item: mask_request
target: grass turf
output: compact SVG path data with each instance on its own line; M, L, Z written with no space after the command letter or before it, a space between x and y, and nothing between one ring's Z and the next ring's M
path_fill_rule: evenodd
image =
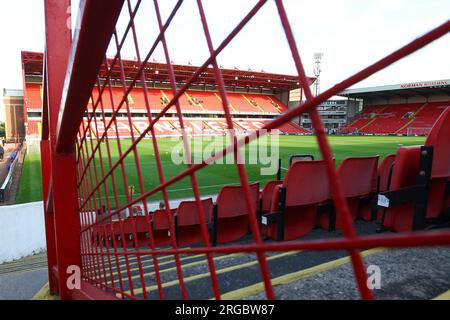
M42 184L40 160L39 144L28 146L27 153L25 157L25 160L16 197L16 203L25 203L38 201L42 200Z
M373 137L351 136L330 136L330 141L338 166L345 157L380 155L380 162L386 155L395 153L400 145L416 145L423 144L425 138L419 137ZM138 177L134 155L132 151L125 159L123 169L120 165L113 171L118 198L118 204L114 200L113 176L109 176L105 184L98 189L95 196L104 199L108 196L112 207L125 203L126 199L124 190L126 185L134 185L135 195L140 193ZM240 183L235 164L214 164L201 169L196 175L201 194L208 195L217 193L223 185ZM30 148L29 154L27 155L17 197L17 203L22 203L40 200L42 196L39 153L36 148ZM321 158L319 150L314 136L280 136L280 144L279 155L282 160L282 167L287 168L290 155L295 154L313 154L317 160ZM139 156L142 180L145 192L160 184L151 140L145 140L140 143L137 151ZM185 170L188 166L173 164L171 157L172 148L180 144L180 139L162 138L158 140L158 145L166 181ZM95 161L91 162L91 168L94 168L94 162L98 172L88 169L83 190L92 190L92 186L97 184L103 174L110 170L106 146L104 142L101 149L103 166L100 161L100 153L96 154ZM192 197L193 193L189 176L168 187L169 199ZM261 175L261 164L246 164L248 179L253 182L259 181L261 188L266 182L274 179L275 175ZM117 143L110 142L111 160L113 164L119 159ZM132 143L128 140L121 140L121 150L126 150ZM162 199L162 193L158 192L147 199L153 201ZM248 148L246 148L246 158L248 158ZM200 150L192 153L199 154Z

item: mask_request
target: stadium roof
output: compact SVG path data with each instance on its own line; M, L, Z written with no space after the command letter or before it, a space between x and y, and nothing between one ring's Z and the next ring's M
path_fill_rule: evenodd
M414 96L419 96L428 97L432 95L442 94L450 96L450 79L445 80L440 80L408 83L367 88L349 89L342 92L338 95L350 98L359 99L371 99L382 98L382 99L399 97L406 98Z
M3 96L6 97L23 97L23 90L19 89L10 89L4 88L3 91Z
M299 81L297 76L251 71L247 71L235 69L221 69L226 86L234 88L244 88L266 90L276 92L292 90L300 87ZM167 67L166 63L148 62L145 68L146 77L151 84L158 85L170 84ZM43 54L34 52L22 52L22 60L25 76L42 76L43 64ZM179 65L173 64L174 69L177 82L181 84L185 83L192 75L196 71L198 67L190 65ZM214 71L211 67L200 75L200 78L193 85L216 86ZM123 60L124 71L126 79L133 79L135 76L139 67L139 63L134 60ZM120 67L114 67L111 78L120 80ZM104 78L107 74L107 71L103 65L100 73ZM314 84L315 78L308 78L309 85ZM114 59L109 59L110 65Z

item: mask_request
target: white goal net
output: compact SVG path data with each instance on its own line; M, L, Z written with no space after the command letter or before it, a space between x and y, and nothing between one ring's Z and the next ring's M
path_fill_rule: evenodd
M407 135L410 136L423 136L428 135L431 130L431 128L427 127L428 128L420 127L409 127L411 128L407 128Z

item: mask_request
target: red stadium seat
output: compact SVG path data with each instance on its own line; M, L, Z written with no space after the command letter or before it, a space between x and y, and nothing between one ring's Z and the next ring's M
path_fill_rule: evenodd
M369 199L371 194L376 192L377 172L378 162L379 156L373 156L371 157L356 157L344 159L338 170L338 175L343 187L345 197L346 197L353 220L357 218L360 212L368 210L371 208ZM319 217L319 222L322 228L329 229L330 225L330 214L322 213ZM336 228L341 228L341 219L339 215L336 216ZM361 202L364 198L365 203Z
M433 146L433 157L431 178L427 212L427 218L434 218L439 216L443 210L447 209L447 205L450 200L450 195L446 193L446 189L450 175L450 108L449 106L439 118L429 135L424 146Z
M272 199L275 187L278 185L282 184L284 182L281 180L276 180L272 181L268 181L261 193L260 200L261 200L260 205L260 213L266 213L270 212Z
M390 189L389 183L392 172L393 167L395 158L395 153L390 155L386 156L382 162L379 166L377 176L377 192L382 192L386 191ZM359 217L366 221L376 220L381 219L381 211L376 209L376 216L374 216L373 211L369 206L365 206L360 212Z
M154 241L156 246L163 246L171 244L170 235L170 229L169 220L167 216L167 209L161 209L155 211L152 215L152 233ZM170 214L174 215L177 209L171 209Z
M391 154L391 155L386 156L380 165L378 169L378 190L381 192L388 190L388 185L389 177L392 167L394 164L395 158L395 154Z
M329 185L325 162L321 161L302 161L294 163L289 169L282 184L275 187L272 203L271 213L263 215L263 225L267 225L266 235L271 238L279 241L296 239L307 234L316 226L317 212L318 205L328 200L329 196Z
M185 201L181 202L176 212L176 230L177 244L180 246L186 246L191 244L200 243L204 240L203 239L201 233L201 229L198 210L196 201ZM206 224L212 223L211 222L213 207L213 203L211 198L208 198L201 201L202 206L204 211Z
M425 225L425 218L438 218L448 207L448 182L450 175L450 124L450 108L448 108L441 115L429 135L424 147L417 146L400 148L397 153L392 176L391 187L392 191L385 194L393 202L388 209L383 223L385 227L400 232L422 229ZM397 195L403 191L403 196Z
M242 186L226 186L221 189L218 195L214 212L213 235L213 245L217 244L230 242L238 240L245 236L248 232L249 226L248 212L245 198L243 195L243 190ZM250 185L251 196L254 202L254 207L256 211L259 207L259 183L255 183Z

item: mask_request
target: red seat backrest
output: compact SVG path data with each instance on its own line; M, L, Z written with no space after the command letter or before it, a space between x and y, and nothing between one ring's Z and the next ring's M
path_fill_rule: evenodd
M200 223L198 210L196 201L184 201L180 203L180 204L177 210L177 224L180 226L199 225ZM201 204L205 215L205 219L206 223L210 223L213 207L213 202L211 197L207 199L201 200Z
M277 180L273 181L269 181L264 188L261 193L262 205L262 211L265 212L270 210L271 208L271 204L273 193L275 186L279 185L283 183L284 182L280 180Z
M410 146L408 147L402 147L398 149L395 160L392 177L391 186L391 190L395 190L404 187L414 185L417 183L417 176L419 171L420 159L420 146Z
M318 203L328 200L329 190L329 181L326 169L325 161L301 161L293 163L287 172L283 184L286 189L286 206L297 206Z
M239 216L247 214L247 208L243 190L242 186L224 186L219 193L216 201L217 205L217 216L220 218L232 217ZM255 210L259 209L258 208L259 194L259 183L255 183L250 185L250 190L251 196L253 200Z
M378 160L380 156L373 156L371 157L353 157L344 159L338 170L338 175L343 187L345 197L354 197L366 195L376 191Z
M433 155L432 174L432 178L450 177L450 107L447 107L446 109L440 116L434 125L426 141L425 146L433 146Z
M389 177L390 170L395 160L395 154L391 154L391 155L386 156L380 165L378 169L378 175L380 178L380 191L386 191Z
M157 230L164 229L169 229L169 222L166 209L159 209L154 212L152 216L153 229ZM173 217L177 209L171 209L170 211Z

